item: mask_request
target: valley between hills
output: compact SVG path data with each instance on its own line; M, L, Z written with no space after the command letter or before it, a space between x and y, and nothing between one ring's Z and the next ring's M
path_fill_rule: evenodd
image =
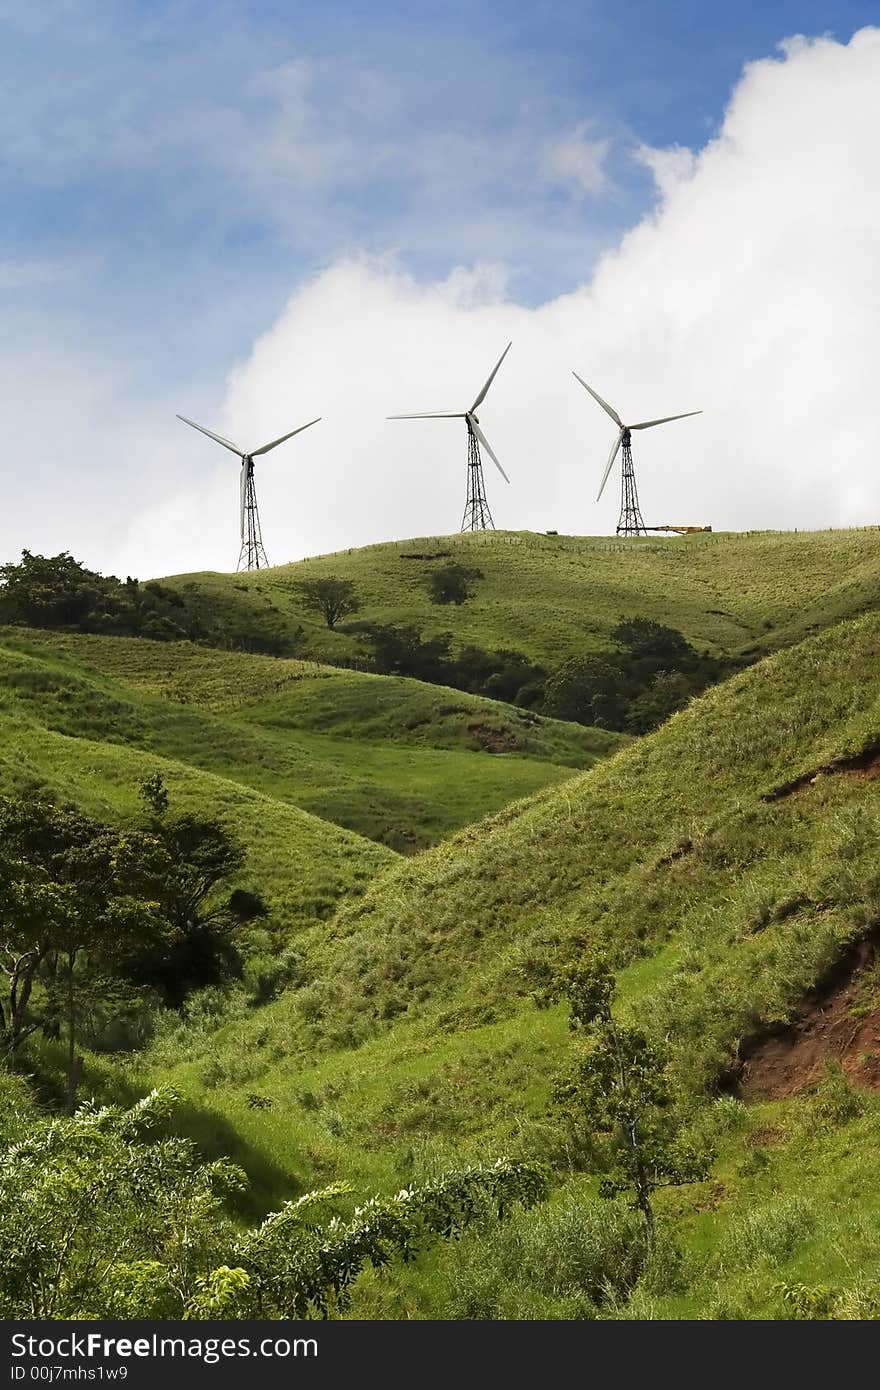
M46 798L124 836L144 825L143 784L168 799L155 816L207 817L230 829L243 851L229 885L261 903L235 930L229 967L174 1001L142 983L117 1015L91 1002L79 1014L77 1098L128 1112L155 1088L176 1098L160 1124L200 1164L233 1163L242 1177L210 1200L243 1250L266 1214L330 1185L329 1209L350 1223L371 1193L384 1200L501 1159L540 1173L541 1192L514 1193L505 1220L464 1220L457 1240L424 1240L407 1260L366 1257L328 1311L362 1319L646 1319L871 1318L880 1315L880 1208L872 1179L880 1128L880 871L880 530L721 534L641 541L492 532L401 541L239 575L187 574L159 580L158 598L197 639L109 632L110 619L31 625L0 608L0 793L20 805ZM678 1157L652 1192L656 1231L649 1243L627 1190L605 1196L615 1136L559 1097L579 1041L559 979L597 958L613 973L615 1026L641 1035L660 1071ZM34 977L33 1026L0 1076L8 1151L64 1125L66 1034L50 1008L59 948ZM113 1298L78 1271L51 1316L181 1316L158 1276L123 1271ZM332 628L309 601L309 583L341 579L358 602ZM429 577L445 565L471 574L461 601L432 602ZM670 668L644 646L617 666L625 622L668 646ZM589 724L575 697L602 670ZM675 702L651 705L644 693L663 687ZM219 1315L237 1317L234 1288Z

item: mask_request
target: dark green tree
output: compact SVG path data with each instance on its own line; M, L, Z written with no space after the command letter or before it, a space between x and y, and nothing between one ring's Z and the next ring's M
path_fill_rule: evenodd
M638 1028L617 1022L611 1009L616 986L614 975L606 959L598 957L569 969L559 981L557 992L569 1002L570 1026L579 1039L574 1064L569 1073L557 1083L555 1096L568 1119L604 1143L604 1171L599 1194L606 1197L629 1191L644 1219L648 1246L653 1246L655 1221L651 1197L657 1188L699 1181L706 1176L708 1157L687 1145L682 1112L677 1105L669 1075L667 1054Z
M483 578L483 572L476 568L471 568L456 562L451 562L431 572L428 582L431 601L436 604L453 604L460 606L472 596L473 591L471 587L473 581Z
M634 734L645 734L658 727L672 714L685 705L695 692L693 681L683 672L661 670L655 674L649 686L630 702L625 721L627 731Z
M295 586L305 607L318 612L322 615L328 629L335 630L336 624L344 617L358 611L360 606L353 581L334 576L299 581Z
M44 799L27 797L0 800L0 964L6 977L5 1001L0 1006L0 1021L8 1053L13 1053L36 1028L66 1034L68 1108L74 1107L79 1066L76 1049L81 1018L112 1014L119 1008L125 965L132 955L160 937L158 905L132 891L138 866L155 852L149 836L108 828L74 809L59 807Z
M495 668L484 684L483 693L494 699L534 705L543 694L547 671L522 653L512 649L499 649L492 654ZM523 701L520 694L528 688L529 697Z
M628 703L627 681L620 667L608 659L600 656L587 656L569 659L547 678L545 689L544 712L558 718L620 731L624 726Z
M165 929L159 949L153 941L132 966L132 978L160 988L170 1004L179 1005L192 989L218 981L241 970L233 937L237 928L267 915L266 905L258 894L232 884L246 866L246 849L233 831L221 821L188 813L169 814L168 794L161 777L153 776L141 784L141 793L148 810L145 845L148 849L136 867L139 895L155 903Z
M667 670L687 670L697 659L697 652L687 641L681 632L651 620L637 617L621 620L611 632L612 639L626 649L634 660L648 659L661 662Z
M0 621L42 628L71 628L82 631L115 634L140 635L157 640L197 639L203 635L197 616L189 611L182 595L169 587L153 581L141 586L136 579L128 578L123 585L115 576L104 576L88 569L66 551L48 558L23 549L21 563L0 566Z
M450 634L441 634L423 641L420 629L412 625L371 625L363 631L362 640L369 648L372 664L378 673L408 676L434 683L447 683L453 672L453 665L449 658L451 639Z

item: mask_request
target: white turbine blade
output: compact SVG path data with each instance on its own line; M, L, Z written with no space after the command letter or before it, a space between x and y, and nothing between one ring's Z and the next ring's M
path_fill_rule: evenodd
M512 344L513 343L509 342L478 396L477 397L471 407L471 413L477 409L484 399L498 371Z
M241 538L244 542L245 536L245 522L247 479L247 464L243 461L240 473L240 528Z
M632 425L628 428L637 430L647 428L671 421L695 415L704 412L700 411L688 412L681 414Z
M473 417L470 417L470 425L481 444L485 449L506 482L510 483L510 479L505 472L498 459L491 447L486 437Z
M189 419L178 414L176 417L196 429L213 439L236 454L240 457L244 457L244 452L231 442L206 428Z
M251 457L255 457L266 453L281 443L308 428L312 425L319 422L322 417L317 418L256 450L251 451Z
M466 418L466 413L462 412L458 413L423 413L399 415L395 415L385 418L390 420L413 419L438 418Z
M601 498L602 494L623 439L623 431L622 428L614 445L608 460L597 497L597 503Z
M593 397L615 422L620 429L624 428L623 423L616 411L602 398L574 371L573 375L588 392Z

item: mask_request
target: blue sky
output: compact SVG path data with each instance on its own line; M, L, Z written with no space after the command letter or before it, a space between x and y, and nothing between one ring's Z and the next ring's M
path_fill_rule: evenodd
M658 187L639 150L679 147L699 152L718 131L745 64L778 54L777 44L789 34L830 35L843 43L877 17L876 6L847 0L714 3L696 0L547 0L543 3L320 3L86 0L0 1L0 293L8 353L16 353L16 389L33 412L41 386L80 401L91 380L105 382L77 423L69 463L92 457L114 478L102 433L102 411L126 455L126 430L156 429L180 410L219 409L226 381L303 285L351 255L384 257L424 285L458 267L495 266L510 303L535 308L588 282L598 263L658 202ZM62 444L28 454L37 488L48 487ZM20 529L0 535L3 545L35 544L39 498ZM71 548L88 535L86 502L71 517ZM46 546L61 532L46 526Z
M392 252L420 277L486 258L504 263L516 298L534 304L582 282L600 252L634 221L655 195L648 173L631 158L634 146L702 145L714 129L745 61L765 56L787 34L831 32L844 40L877 9L862 3L741 3L551 0L546 3L202 3L129 4L71 0L30 6L2 5L0 200L4 209L3 288L9 312L42 305L60 335L110 337L138 357L143 376L208 379L241 353L301 279L351 251ZM604 185L592 189L546 168L547 150L577 134L606 148Z

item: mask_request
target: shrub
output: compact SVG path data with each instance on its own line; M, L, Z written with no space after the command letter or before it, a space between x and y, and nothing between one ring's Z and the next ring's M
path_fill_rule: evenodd
M474 580L483 578L483 572L476 568L470 568L455 562L451 562L433 571L429 578L428 584L431 601L436 604L454 604L459 606L469 599L473 592L470 586Z

